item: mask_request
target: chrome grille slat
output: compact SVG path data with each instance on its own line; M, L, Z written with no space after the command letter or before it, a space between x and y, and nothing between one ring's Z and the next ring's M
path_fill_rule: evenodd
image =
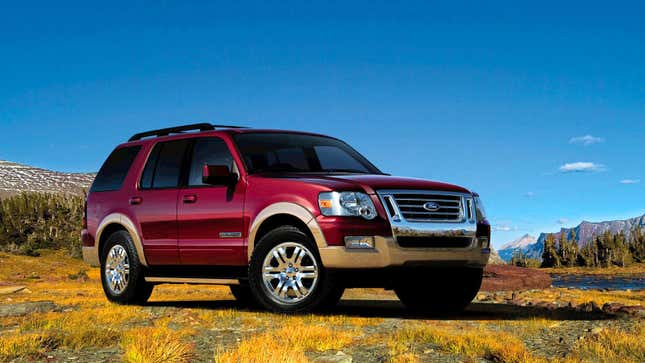
M423 205L415 205L403 204L399 204L399 207L402 208L423 208ZM456 209L458 210L462 208L459 206L442 206L441 209Z
M436 215L448 215L453 216L457 213L451 212L429 212L407 211L403 211L403 214L412 214L419 215L417 214Z
M390 194L390 202L396 204L396 209L402 219L414 222L459 222L464 220L467 216L469 211L465 210L464 199L463 194L451 193L446 193L434 191L411 191L407 192L396 192ZM439 208L433 211L424 209L424 205L431 202L437 204Z
M397 200L402 201L422 201L426 202L430 201L439 202L445 202L447 201L454 202L457 200L453 199L445 199L425 198L397 198Z

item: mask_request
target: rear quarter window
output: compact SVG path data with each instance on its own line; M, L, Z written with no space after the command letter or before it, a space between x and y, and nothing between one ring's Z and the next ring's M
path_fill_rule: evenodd
M90 192L94 192L115 191L120 190L133 162L140 150L142 146L132 146L130 147L125 147L114 150L107 159L99 171L90 189Z

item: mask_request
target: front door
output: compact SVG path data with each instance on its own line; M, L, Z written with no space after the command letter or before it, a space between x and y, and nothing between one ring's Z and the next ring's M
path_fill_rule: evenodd
M202 182L202 171L204 165L228 165L234 173L238 170L227 144L220 137L204 137L195 140L189 165L186 186L179 191L178 198L178 217L179 251L181 263L185 265L216 265L229 266L246 264L246 250L244 244L245 237L243 214L245 191L245 185L241 181L229 186L217 186L207 185Z

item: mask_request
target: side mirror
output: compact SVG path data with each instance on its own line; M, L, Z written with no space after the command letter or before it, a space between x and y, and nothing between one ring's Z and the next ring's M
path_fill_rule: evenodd
M204 165L202 175L202 183L210 185L228 185L232 184L237 181L237 175L231 172L228 166L224 165Z

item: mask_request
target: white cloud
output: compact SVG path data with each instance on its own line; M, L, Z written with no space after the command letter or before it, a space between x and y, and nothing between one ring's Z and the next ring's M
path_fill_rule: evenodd
M620 184L636 184L640 183L640 179L624 179L620 181Z
M575 172L593 172L604 171L605 167L604 165L591 162L574 162L572 163L566 163L559 168L560 171L564 173Z
M533 198L535 195L535 193L530 191L526 193L525 194L524 196L528 198Z
M515 227L507 225L495 225L492 227L493 231L501 231L505 232L512 231L516 231L517 229L517 227Z
M601 143L605 141L604 138L592 136L587 134L588 135L573 137L569 140L570 145L571 144L575 144L590 145L598 143Z
M563 225L569 222L569 219L567 218L561 218L557 220L557 223L561 225Z

